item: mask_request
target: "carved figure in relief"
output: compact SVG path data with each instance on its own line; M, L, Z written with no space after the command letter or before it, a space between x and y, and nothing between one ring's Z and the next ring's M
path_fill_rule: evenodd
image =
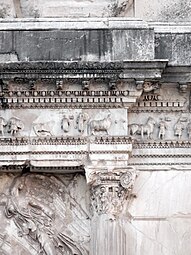
M65 133L68 133L70 129L70 122L69 118L65 115L64 115L62 120L61 127Z
M147 139L152 139L153 131L154 131L154 127L156 123L154 119L151 117L149 117L146 124L142 125L144 124L133 124L129 125L130 133L130 135L134 135L136 134L141 135L142 139L143 139L145 134L147 135Z
M75 233L71 234L72 238L66 234L63 222L66 216L66 203L65 205L66 198L65 185L62 181L52 176L45 177L44 175L28 174L21 176L14 178L8 190L8 194L0 193L0 205L4 207L5 215L9 220L13 220L18 230L15 240L17 241L18 235L24 240L34 247L33 252L29 250L27 254L35 254L54 255L58 254L77 255L88 255L86 248L85 248L72 239ZM84 224L82 223L82 228L78 226L79 234L83 233ZM73 201L72 200L73 211L75 211L76 202L72 197ZM78 214L84 212L79 205ZM12 237L14 239L14 232Z
M7 124L7 123L3 117L0 117L0 134L3 135L4 135L4 129Z
M80 113L77 118L76 122L78 130L80 133L83 133L85 129L88 119L88 114L84 113Z
M174 127L174 135L179 137L177 138L180 139L182 135L182 131L184 130L184 125L180 122L182 121L178 120Z
M51 127L53 123L51 122L48 122L44 123L37 123L33 125L33 128L37 136L44 136L42 137L48 136L52 136Z
M190 120L187 126L187 128L188 138L191 139L191 122Z
M95 135L100 132L105 132L108 136L108 131L111 126L112 122L111 119L110 114L109 112L108 116L103 119L99 120L94 120L90 121L89 126L90 130L90 134L93 135Z
M24 124L23 123L20 119L13 117L9 120L8 125L8 132L13 136L15 135L24 128Z
M163 120L162 119L159 123L159 131L158 138L160 139L164 139L165 137L165 135L167 127L166 122Z

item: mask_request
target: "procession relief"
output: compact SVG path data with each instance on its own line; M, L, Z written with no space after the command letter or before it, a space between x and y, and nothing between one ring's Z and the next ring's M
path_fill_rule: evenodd
M139 124L136 120L136 116L132 116L134 117L130 120L129 129L129 134L132 138L144 140L186 140L191 139L191 120L188 115L184 114L176 116L166 114L165 116L162 114L148 116L148 114L142 114L142 117L138 119L140 119L140 123Z
M83 110L74 109L76 110L65 109L60 111L58 110L47 111L45 110L38 111L31 109L25 112L25 115L22 117L23 111L21 111L22 114L18 114L20 110L17 110L17 116L11 116L13 115L11 111L8 117L4 117L2 113L0 116L0 137L4 137L37 136L37 137L66 136L72 137L73 136L99 136L120 135L127 136L127 115L126 110Z
M80 136L128 136L140 140L191 140L191 120L188 114L185 113L176 115L172 113L161 114L151 113L143 113L138 119L136 113L129 113L129 117L126 111L122 110L88 111L84 111L80 110L76 111L65 110L61 112L56 111L49 115L42 111L39 115L40 116L32 114L30 118L30 110L28 115L28 119L17 116L11 116L5 117L0 114L0 137L8 137L35 136L39 137L64 136Z

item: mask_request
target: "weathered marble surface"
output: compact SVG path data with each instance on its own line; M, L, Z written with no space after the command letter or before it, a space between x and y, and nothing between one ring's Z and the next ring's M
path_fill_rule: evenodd
M163 0L159 1L155 0L154 1L144 0L106 0L102 1L98 0L55 0L47 0L46 2L42 0L11 0L7 1L1 0L2 4L0 10L0 17L4 18L11 17L17 17L22 18L31 17L35 18L42 17L111 17L121 16L126 17L136 17L140 18L144 20L161 21L190 21L190 9L191 4L190 0L177 0L175 1L171 0L167 1Z
M179 172L175 171L167 172L162 171L153 173L149 172L140 172L134 184L133 192L137 197L133 196L131 200L126 202L123 213L119 218L104 214L98 217L94 217L90 214L88 185L87 185L84 177L79 175L74 176L70 175L65 176L59 175L25 174L21 176L20 175L6 174L1 175L0 205L1 235L0 234L1 245L0 249L1 254L12 255L13 251L23 255L36 254L41 250L41 254L64 254L62 253L71 255L76 254L83 255L96 250L97 255L106 250L109 254L152 255L162 255L166 254L185 255L189 254L190 232L190 206L189 201L184 194L189 194L189 185L191 176L190 172ZM58 248L56 241L58 237L60 246ZM91 246L89 242L92 233ZM92 218L91 227L90 226L90 218Z
M17 57L19 61L45 60L86 61L95 61L126 60L130 59L135 60L154 60L154 32L153 28L149 28L145 22L136 19L116 18L101 18L97 20L88 18L79 20L77 19L72 20L68 19L60 20L49 19L41 20L36 19L30 20L12 20L10 23L5 20L1 20L2 28L4 30L15 30L13 31L0 31L0 40L1 44L0 49L0 54L14 53Z
M63 254L71 255L76 254L80 255L89 254L90 223L89 206L89 195L84 177L80 175L57 176L37 174L11 175L0 175L1 184L0 191L0 209L1 233L0 238L1 242L0 253L8 255L15 254L31 255L42 254L48 255Z
M105 18L57 19L16 19L12 20L2 19L0 21L1 26L0 37L0 61L13 61L17 60L21 61L44 60L89 61L132 60L136 61L140 60L169 59L169 65L176 66L189 66L191 61L189 48L191 25L188 21L180 24L164 22L144 22L136 18L132 19L128 18L116 17L118 18Z
M191 1L189 0L175 0L177 1L171 0L166 1L164 0L159 0L161 1L156 0L152 1L148 0L135 0L135 16L149 21L174 21L190 21Z
M49 0L45 1L41 0L10 0L5 3L3 0L2 11L2 18L11 16L16 17L36 17L34 18L43 17L97 17L118 16L123 15L129 16L133 16L133 0L126 1L120 0L110 0L112 1L106 0L102 1L98 0L55 0Z
M150 172L148 171L140 172L136 180L133 191L138 197L131 202L129 209L129 213L136 219L140 219L145 217L145 220L161 218L165 219L172 218L176 219L184 217L189 218L191 207L191 203L186 194L189 194L190 190L190 183L191 175L190 171L183 171L182 172L180 168L179 171L156 171Z

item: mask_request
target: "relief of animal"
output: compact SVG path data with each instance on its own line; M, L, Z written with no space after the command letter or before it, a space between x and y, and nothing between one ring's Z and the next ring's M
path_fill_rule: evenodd
M112 123L111 118L109 113L108 116L103 119L99 120L93 120L89 122L89 127L90 133L91 135L95 135L100 132L105 132L108 136L108 131L111 126Z
M152 139L153 131L154 131L154 127L156 123L154 119L151 117L149 117L146 124L133 124L129 125L129 131L130 135L141 135L142 140L144 137L144 135L147 135L147 139Z

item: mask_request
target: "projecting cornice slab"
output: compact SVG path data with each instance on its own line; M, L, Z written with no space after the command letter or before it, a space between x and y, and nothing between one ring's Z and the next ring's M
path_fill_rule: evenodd
M160 79L161 75L165 68L168 60L162 60L158 60L144 61L132 60L116 61L101 62L83 61L41 61L19 62L14 62L0 63L0 78L3 79L28 78L29 79L57 79L61 78L78 79L89 79L93 78L97 79L102 78L108 78L137 79Z

